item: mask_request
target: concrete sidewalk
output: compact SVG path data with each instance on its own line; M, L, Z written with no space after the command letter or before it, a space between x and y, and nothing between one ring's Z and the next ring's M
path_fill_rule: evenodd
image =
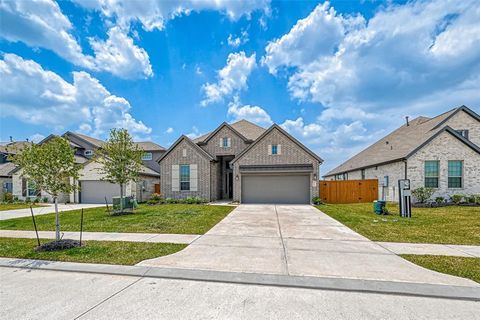
M454 256L463 257L473 257L480 258L480 246L466 245L456 245L434 244L405 243L386 242L375 242L378 244L388 250L396 254L432 255Z
M153 243L166 243L189 244L196 240L201 235L179 234L168 234L146 233L119 233L97 232L83 232L82 239L85 240L110 241L148 242ZM36 233L33 231L9 230L0 230L0 237L19 238L36 238ZM54 239L55 237L55 231L39 231L39 238ZM62 232L64 239L79 239L79 232Z
M4 220L24 217L31 216L30 208L25 208L23 209L19 209L3 211L0 211L0 220ZM58 204L59 212L67 211L76 210L84 208L85 209L98 207L105 206L101 204ZM41 207L33 208L34 216L47 214L55 212L55 208L53 204L46 204L46 206Z
M173 254L140 262L139 266L246 273L303 277L332 277L336 278L435 284L479 287L479 284L471 280L439 273L418 266L398 256L391 251L355 232L312 206L304 205L240 205L218 224L183 250Z

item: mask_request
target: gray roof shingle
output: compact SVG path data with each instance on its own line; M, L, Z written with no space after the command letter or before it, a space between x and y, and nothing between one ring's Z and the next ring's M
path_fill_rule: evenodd
M266 131L266 129L244 119L238 121L229 125L235 130L249 140L255 140ZM200 143L204 141L211 133L210 132L194 139L193 138L193 142Z
M16 168L16 165L14 163L10 162L5 162L7 163L1 163L0 166L0 177L9 177L11 176L11 172Z
M399 160L404 159L440 131L444 129L443 123L456 113L461 110L465 111L478 119L478 115L467 107L463 106L451 110L433 118L423 117L418 117L411 121L407 127L406 123L388 135L376 142L324 175L324 177L347 172L373 166L384 163L393 162Z

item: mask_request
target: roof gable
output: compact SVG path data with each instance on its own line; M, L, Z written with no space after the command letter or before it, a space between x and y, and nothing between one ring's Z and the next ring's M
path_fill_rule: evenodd
M214 159L211 155L204 150L191 140L191 139L184 135L182 135L177 140L171 147L167 149L167 151L156 161L160 163L172 150L174 150L182 141L186 141L188 143L203 156L208 159L208 160L213 161Z
M246 141L248 141L248 139L243 135L226 122L223 122L223 123L207 136L203 141L197 143L202 144L207 144L209 140L211 140L218 132L224 128L226 128L228 129L243 140Z
M251 142L257 139L260 135L266 131L266 129L246 120L243 119L236 122L229 124L225 122L220 125L214 132L208 133L194 139L193 142L197 143L201 143L206 142L206 139L210 139L213 134L220 129L226 124L238 134L243 139L248 142Z
M260 142L265 137L271 132L274 130L278 130L281 133L287 138L296 144L310 155L321 163L323 163L323 159L322 159L312 151L305 146L291 135L283 129L278 125L274 124L268 129L259 137L243 151L236 157L235 157L231 163L235 163L237 161L246 154Z

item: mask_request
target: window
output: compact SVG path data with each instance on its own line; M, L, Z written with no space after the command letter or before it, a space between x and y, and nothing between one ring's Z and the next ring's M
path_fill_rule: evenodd
M468 140L469 138L469 130L461 129L463 130L455 130L457 133L461 135Z
M434 160L432 161L425 161L424 164L424 183L425 187L432 188L438 188L439 186L439 161Z
M12 193L13 185L11 182L5 182L3 185L4 192L11 193Z
M153 156L151 152L145 152L144 154L143 152L142 159L142 160L146 161L154 159L153 158Z
M92 156L93 154L93 150L85 150L84 153L85 156Z
M448 188L461 188L463 187L463 183L462 179L463 175L463 162L461 161L456 160L452 161L448 161Z
M180 165L180 190L183 191L189 191L190 189L190 165Z
M273 155L277 155L278 153L278 145L275 144L271 146L271 154Z
M182 157L186 157L187 155L187 151L184 147L184 149L182 149Z
M224 137L222 140L222 146L225 148L229 147L229 139L228 137Z
M28 181L27 184L27 196L30 197L36 197L38 194L36 186L34 182L32 181Z

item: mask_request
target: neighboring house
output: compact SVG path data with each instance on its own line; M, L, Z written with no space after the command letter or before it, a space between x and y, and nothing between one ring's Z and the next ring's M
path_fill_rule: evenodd
M447 197L453 194L480 194L480 115L467 107L463 106L451 110L433 118L419 117L407 123L329 172L323 177L328 180L379 179L379 194L383 199L391 201L398 201L398 179L410 179L412 189L420 187L430 187L435 189L434 197Z
M318 181L319 165L324 161L276 124L272 125L269 129L265 129L245 120L241 120L232 124L222 123L216 130L193 140L183 135L172 145L160 159L162 195L166 198L182 199L191 196L201 197L210 201L225 199L246 203L310 203L312 198L318 195Z
M0 197L0 201L3 201L5 193L12 193L12 187L13 189L12 180L12 173L17 167L9 161L8 157L22 151L26 145L31 144L31 142L27 141L22 141L14 142L12 141L4 145L0 145Z
M67 132L62 136L68 140L71 146L75 151L75 161L82 166L78 176L80 176L78 182L79 190L71 194L64 194L59 197L59 202L90 203L105 203L105 197L110 204L113 196L117 196L121 193L119 186L104 180L104 176L101 171L101 165L93 161L92 158L96 151L104 145L105 141L74 132ZM152 142L135 142L145 152L143 156L143 165L139 175L139 181L130 183L125 186L125 195L134 197L141 202L147 200L153 192L159 192L159 184L160 180L159 165L153 160L160 157L165 152L164 148ZM18 168L13 174L13 194L21 199L28 197L36 197L39 192L28 180L21 176L21 168ZM50 135L39 143L44 143L50 140L54 135ZM52 198L44 192L40 192L40 196Z

